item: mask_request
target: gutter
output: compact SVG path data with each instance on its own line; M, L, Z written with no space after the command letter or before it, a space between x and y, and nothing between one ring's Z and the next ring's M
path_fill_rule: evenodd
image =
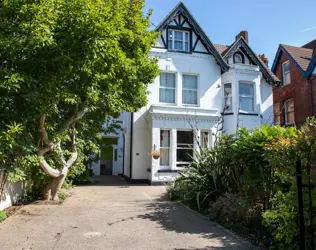
M131 182L132 176L132 163L133 149L132 151L133 147L133 126L134 118L134 114L135 113L131 112L131 124L130 139L130 174L129 179Z

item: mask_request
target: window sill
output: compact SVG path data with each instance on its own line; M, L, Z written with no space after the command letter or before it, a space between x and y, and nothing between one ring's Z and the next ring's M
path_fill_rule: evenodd
M285 126L290 127L291 126L295 126L295 122L293 123L286 123Z
M168 103L160 102L158 103L162 106L175 106L178 104L174 103Z
M240 111L239 110L239 114L242 115L254 116L258 116L258 113L254 112Z
M192 52L190 51L174 50L168 49L168 52L182 53L188 54L192 54Z
M287 86L292 84L290 83L292 82L286 84L282 84L281 88L282 86L282 88Z
M182 104L183 107L198 107L201 105L197 104Z
M166 169L162 169L157 171L159 173L177 173L182 170L176 170Z
M235 113L231 112L223 112L225 113L220 113L225 116L226 115L233 115Z

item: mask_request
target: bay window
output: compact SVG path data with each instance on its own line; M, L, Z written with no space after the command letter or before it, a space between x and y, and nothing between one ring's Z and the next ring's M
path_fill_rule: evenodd
M242 111L250 112L254 112L254 85L253 83L239 82L239 109Z
M193 154L194 140L193 131L177 131L177 150L176 154L177 156L176 160L177 164L177 167L181 167L187 165L191 162L193 161Z
M198 103L198 77L195 75L183 75L182 90L182 103L184 104L193 105L197 105Z
M170 146L170 131L168 130L160 130L160 166L169 166Z
M168 30L168 48L169 50L173 50L180 51L189 52L189 33L188 31L172 30Z
M165 103L169 103L174 104L175 102L175 96L176 90L175 92L176 86L175 78L175 73L162 73L160 77L159 99L160 102Z

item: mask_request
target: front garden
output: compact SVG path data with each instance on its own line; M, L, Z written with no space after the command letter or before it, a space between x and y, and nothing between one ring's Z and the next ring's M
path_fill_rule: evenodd
M180 177L169 187L168 192L171 199L178 200L232 230L247 238L262 248L289 249L298 249L298 226L296 184L296 161L300 159L303 165L311 162L311 171L314 175L316 171L313 159L316 146L316 119L310 119L299 130L293 127L265 126L251 130L239 129L236 134L219 136L216 140L215 147L211 149L201 149L196 153L196 160L180 173ZM310 227L316 224L316 190L312 190L313 213L311 218L308 209L308 194L306 189L303 194L306 231L305 236L308 245L313 235L308 234ZM315 184L315 175L311 179ZM306 249L310 248L307 244Z

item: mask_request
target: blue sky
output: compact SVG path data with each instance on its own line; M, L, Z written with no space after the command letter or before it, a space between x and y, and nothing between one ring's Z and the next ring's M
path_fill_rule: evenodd
M183 0L182 2L186 5L200 25L214 44L224 44L229 45L233 42L236 35L242 30L247 30L249 33L249 43L253 50L258 54L266 53L271 68L277 48L280 43L296 46L301 46L312 40L316 39L316 0L213 0ZM168 14L179 1L177 0L145 0L146 4L145 12L150 8L153 9L153 15L151 21L156 25Z

